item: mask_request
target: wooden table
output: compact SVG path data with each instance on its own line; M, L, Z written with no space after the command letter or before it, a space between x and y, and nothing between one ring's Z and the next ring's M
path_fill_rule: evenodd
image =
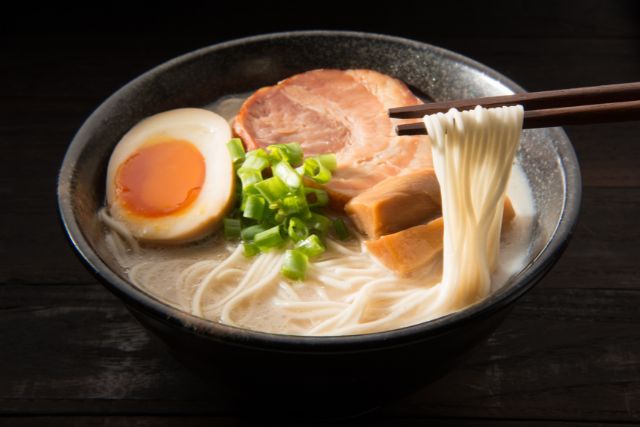
M215 385L204 383L183 368L129 316L122 304L86 273L67 245L56 216L55 177L68 142L90 112L113 91L143 71L183 52L237 36L287 29L334 28L375 31L410 37L455 50L497 69L530 90L538 90L640 80L639 7L633 2L588 2L500 2L515 12L515 20L483 13L479 4L466 11L454 3L440 13L462 12L460 25L424 21L433 11L413 13L392 12L355 18L321 9L310 15L304 5L250 9L258 16L276 10L280 19L267 19L250 26L242 19L219 24L214 8L176 11L166 8L146 19L139 10L132 16L115 6L65 11L58 5L6 18L10 23L2 29L0 73L0 141L4 150L0 156L0 260L0 416L0 424L33 426L238 425L246 414L223 407L215 398ZM577 425L640 423L640 123L567 127L581 164L584 186L582 214L572 243L553 271L518 303L503 325L458 368L418 393L357 421L377 425L487 425ZM409 9L419 11L425 4L408 2ZM241 15L243 6L231 6L231 12Z

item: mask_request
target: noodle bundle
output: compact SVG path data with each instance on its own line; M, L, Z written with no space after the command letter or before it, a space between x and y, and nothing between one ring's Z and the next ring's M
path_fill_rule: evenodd
M447 114L439 113L424 117L424 122L432 141L434 166L441 188L444 225L443 252L443 274L438 302L442 312L459 310L487 296L490 289L491 273L495 268L498 258L503 207L502 203L519 142L523 118L523 106L504 107L487 109L478 106L474 110L460 112L453 108Z

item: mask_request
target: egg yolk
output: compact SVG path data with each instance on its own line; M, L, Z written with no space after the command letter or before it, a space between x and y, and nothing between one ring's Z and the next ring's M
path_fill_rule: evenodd
M205 162L201 153L190 142L178 140L171 140L150 145L142 148L129 157L118 169L116 177L116 183L117 195L125 207L132 212L139 215L149 217L157 217L175 213L189 206L197 197L201 189L205 175Z

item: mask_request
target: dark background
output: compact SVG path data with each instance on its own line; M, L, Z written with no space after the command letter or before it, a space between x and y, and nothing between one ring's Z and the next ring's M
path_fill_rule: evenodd
M68 7L60 2L44 7L25 3L0 18L0 143L4 149L0 157L0 339L0 416L0 424L37 426L78 425L239 425L241 416L252 412L226 408L217 397L224 393L187 372L133 320L120 303L86 273L68 247L58 223L55 199L55 178L67 145L86 117L112 92L150 67L190 50L246 35L298 29L338 29L367 31L407 37L455 50L500 71L530 91L640 80L640 3L632 1L587 1L413 2L360 3L336 2L252 5L244 2L151 4L145 7L120 2ZM519 302L504 324L458 368L413 396L387 406L359 422L378 425L493 425L508 426L624 424L640 422L640 172L640 123L566 127L580 160L584 187L582 215L571 245L553 272Z

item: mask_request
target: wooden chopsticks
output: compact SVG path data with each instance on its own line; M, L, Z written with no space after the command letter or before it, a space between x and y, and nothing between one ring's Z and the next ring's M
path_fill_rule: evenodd
M640 82L547 91L502 96L440 102L389 109L389 116L393 118L422 118L424 115L447 111L451 108L462 110L472 109L479 105L486 107L521 104L525 109L523 128L535 128L636 120L640 120ZM397 135L412 135L427 134L422 122L397 126Z

